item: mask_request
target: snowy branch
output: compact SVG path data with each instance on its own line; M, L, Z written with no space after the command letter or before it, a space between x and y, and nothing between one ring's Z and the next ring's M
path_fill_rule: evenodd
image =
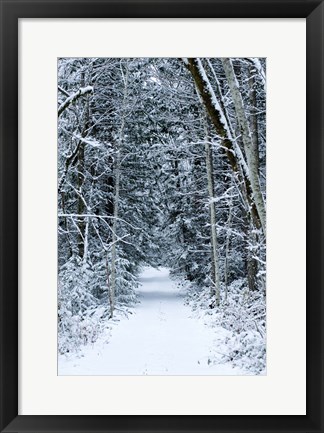
M91 86L86 86L88 87L80 88L78 91L71 95L59 106L58 111L58 117L62 114L65 109L69 107L69 105L73 103L80 98L80 97L90 93L93 93L93 87Z

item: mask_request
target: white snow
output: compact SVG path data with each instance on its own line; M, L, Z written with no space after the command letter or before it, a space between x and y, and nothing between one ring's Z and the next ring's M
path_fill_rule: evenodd
M84 347L80 355L60 355L58 362L58 375L243 375L247 373L237 368L232 368L231 364L215 364L215 354L224 343L224 329L207 327L201 319L193 317L190 307L184 304L184 295L176 284L170 279L168 270L162 267L158 270L151 268L145 268L140 279L142 285L139 289L140 303L134 308L133 313L129 318L122 318L111 331L111 336L108 341L102 338L92 345Z
M73 134L73 138L74 137L78 140L93 147L100 147L103 145L100 142L90 137L85 137L85 138L80 135L76 134Z

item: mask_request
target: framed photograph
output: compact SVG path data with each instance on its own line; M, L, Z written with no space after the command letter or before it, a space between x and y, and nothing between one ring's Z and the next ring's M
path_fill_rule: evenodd
M175 1L65 1L1 1L1 432L215 431L322 432L323 369L322 220L323 72L323 2Z

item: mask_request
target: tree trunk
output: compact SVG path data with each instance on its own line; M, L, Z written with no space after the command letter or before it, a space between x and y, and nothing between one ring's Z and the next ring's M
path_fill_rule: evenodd
M83 198L82 191L83 186L85 179L85 144L81 139L78 147L77 160L78 174L77 172L78 196L78 214L83 216L85 209L85 202ZM85 231L86 227L85 218L80 217L78 221L78 227L79 231L78 236L78 244L79 254L80 258L84 259L85 247ZM89 126L90 120L90 111L89 98L90 97L86 96L85 112L82 121L82 130L81 134L82 138L86 137ZM85 86L85 79L84 72L82 72L81 77L81 86Z
M253 76L253 72L254 68L251 66L249 66L249 81L248 79L250 94L250 103L251 107L250 114L250 125L252 140L252 151L257 162L257 169L259 173L259 157L258 134L258 129L257 112L256 114L257 108L256 93L255 88L256 84Z
M77 177L78 193L79 193L78 197L77 212L80 216L78 219L78 245L79 255L82 259L84 255L84 233L85 227L84 218L80 215L84 215L85 206L84 202L82 198L82 188L84 180L84 143L81 143L79 148L78 157L78 162L77 166L78 170Z
M212 279L213 277L211 292L212 297L215 296L215 303L218 307L220 303L220 285L219 270L218 255L217 242L216 219L216 212L214 199L215 197L213 171L213 161L212 150L207 131L207 125L206 128L206 135L205 148L206 158L207 180L209 200L210 216L211 233L212 257Z
M110 311L110 318L114 317L113 316L114 306L113 302L111 286L110 287L109 272L108 258L106 254L106 267L107 283L107 287L109 303Z
M111 316L113 316L113 312L115 307L116 283L116 271L117 249L118 236L117 236L119 209L120 181L121 152L122 144L124 140L124 132L126 113L126 106L128 94L128 77L129 75L128 64L126 64L126 72L124 86L124 90L122 110L122 116L120 129L119 134L119 139L117 145L117 151L115 167L115 183L114 206L112 233L111 267Z
M88 216L86 219L84 237L84 246L83 259L83 263L86 264L88 257L89 236L89 224L90 220Z
M116 163L115 168L115 183L114 206L113 220L112 231L112 238L111 261L111 303L112 307L111 312L111 317L113 317L113 313L115 305L116 280L116 271L117 249L117 243L118 239L117 232L117 228L119 204L120 184L120 147L117 151Z
M233 100L237 117L241 132L249 171L249 174L254 202L256 206L264 234L266 233L266 211L260 185L258 169L258 159L254 151L254 146L248 121L246 117L242 98L235 75L232 64L231 59L223 57L222 62Z
M254 256L256 253L254 250L256 243L256 236L253 230L253 225L250 224L250 221L248 221L246 236L246 246L247 250L246 257L246 266L248 285L249 291L253 291L256 290L257 284L257 280L258 264Z
M228 260L230 241L231 230L232 220L232 212L233 202L231 197L230 201L228 218L226 226L227 226L226 241L225 250L224 279L225 291L224 298L225 302L227 301L228 291Z

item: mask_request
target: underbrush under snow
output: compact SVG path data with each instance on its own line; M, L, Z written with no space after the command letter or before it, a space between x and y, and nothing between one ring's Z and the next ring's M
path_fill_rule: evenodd
M198 289L189 283L182 283L182 289L187 292L186 303L191 307L194 316L201 319L207 327L217 328L215 349L213 362L217 363L222 362L226 363L231 362L234 366L245 370L249 373L255 375L262 375L266 374L266 306L264 296L258 292L249 292L244 287L244 280L240 279L233 282L228 289L228 294L227 301L222 303L220 307L212 307L210 297L210 288ZM219 332L221 327L224 332Z
M110 341L115 327L119 325L120 322L126 320L134 314L133 309L124 307L121 308L117 307L113 318L108 318L107 310L100 318L98 313L98 315L89 319L80 320L80 317L72 317L73 323L69 328L69 332L64 334L59 344L60 350L58 355L59 359L59 365L63 364L66 362L78 362L77 360L88 357L95 349L98 354L102 352Z
M111 314L107 290L105 262L95 267L88 264L84 264L79 260L71 258L62 268L59 275L58 296L58 353L61 355L80 352L85 346L94 344L99 338L106 338L114 322L118 322L122 318L127 318L132 313L132 309L138 301L135 290L138 285L138 277L132 275L123 268L123 261L119 262L120 274L115 301L114 318L110 318Z
M126 319L133 314L133 309L125 306L118 306L115 310L113 318L109 318L109 309L105 307L98 307L91 315L91 312L82 316L76 315L72 316L68 311L64 317L64 321L61 326L62 330L58 343L58 353L67 357L83 356L85 350L95 344L97 345L109 343L112 329L122 320Z

